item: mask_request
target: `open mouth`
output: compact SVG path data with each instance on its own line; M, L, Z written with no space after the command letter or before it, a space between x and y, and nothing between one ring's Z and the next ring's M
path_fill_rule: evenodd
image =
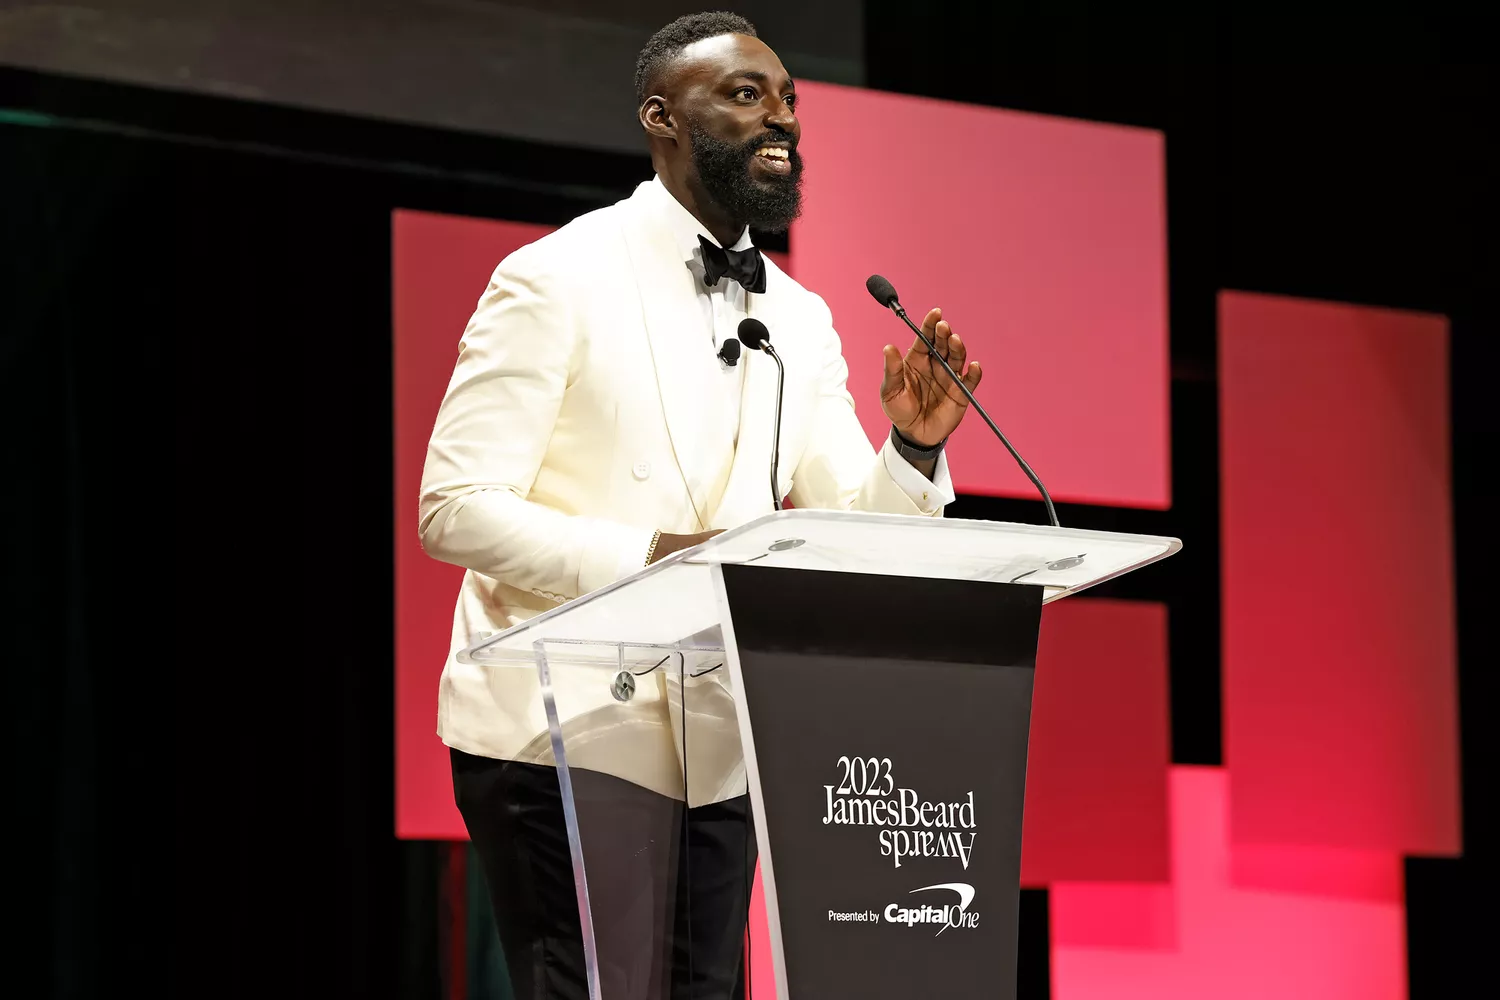
M757 149L752 157L762 168L774 174L781 175L789 174L791 167L789 150L779 146L762 146Z

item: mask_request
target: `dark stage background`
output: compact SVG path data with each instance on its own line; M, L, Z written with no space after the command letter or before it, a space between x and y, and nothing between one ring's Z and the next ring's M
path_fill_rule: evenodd
M129 985L221 995L448 997L455 989L446 919L455 855L442 845L397 842L392 833L390 210L400 207L555 224L623 196L650 171L645 155L584 132L549 133L577 102L569 87L520 89L515 80L558 79L556 48L513 46L512 63L466 117L434 122L445 88L376 119L380 91L324 101L299 93L200 92L110 66L18 58L20 6L1 6L0 67L0 424L5 428L4 645L13 872L23 906L9 976L60 997L96 996ZM1173 762L1221 762L1214 296L1226 287L1439 312L1452 318L1452 407L1465 857L1407 862L1408 949L1413 997L1449 996L1452 984L1486 982L1497 839L1492 801L1496 695L1489 622L1498 420L1492 398L1497 272L1493 68L1462 64L1475 33L1431 4L1345 21L1278 20L1258 5L1167 15L871 1L848 6L858 44L790 43L867 87L1162 129L1167 136L1174 506L1163 512L1063 506L1068 525L1178 535L1190 544L1160 571L1121 581L1110 592L1169 604ZM1023 904L1023 995L1047 996L1047 894L1032 891ZM953 516L1035 520L1032 502L962 497ZM327 4L319 60L335 60L349 5ZM650 17L615 19L629 52L676 9L652 9ZM775 27L750 6L774 46L799 32L790 4ZM916 123L894 122L871 146L916 140ZM572 13L608 22L604 4Z

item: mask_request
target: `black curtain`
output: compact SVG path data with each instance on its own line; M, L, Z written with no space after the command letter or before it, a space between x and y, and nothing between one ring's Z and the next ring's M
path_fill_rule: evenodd
M5 428L4 677L20 874L30 904L18 949L61 997L100 996L127 983L225 996L433 996L446 986L439 952L446 855L435 846L394 840L391 533L390 210L401 206L558 223L618 197L650 170L642 158L582 154L214 101L0 71L6 105L52 112L0 116L0 191L5 192L0 323L0 425Z

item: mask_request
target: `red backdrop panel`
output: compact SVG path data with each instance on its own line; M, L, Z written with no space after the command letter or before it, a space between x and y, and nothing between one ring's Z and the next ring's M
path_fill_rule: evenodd
M1233 790L1232 832L1236 843L1360 848L1410 854L1454 854L1460 847L1448 416L1448 325L1442 316L1226 292L1219 300L1219 383L1221 410L1223 629L1225 755Z
M1400 1000L1406 996L1403 906L1399 899L1241 887L1231 882L1237 848L1230 844L1227 827L1229 775L1217 768L1174 768L1171 775L1172 871L1169 902L1160 898L1161 890L1121 894L1121 886L1059 883L1051 887L1050 908L1053 924L1052 987L1055 1000L1202 1000L1263 1000L1268 997L1357 998L1361 1000ZM1388 879L1399 879L1401 858L1392 853L1383 857ZM1318 859L1329 860L1333 852L1317 852Z
M1161 604L1073 598L1046 607L1042 619L1028 761L1021 878L1025 887L1043 887L1055 881L1165 882L1169 877L1167 782L1169 751L1166 608Z
M448 652L454 607L463 570L428 557L417 542L417 512L422 468L436 413L451 376L460 336L496 265L509 253L549 232L546 227L397 210L392 219L393 267L393 351L395 499L394 550L396 577L396 830L399 838L450 839L467 837L453 799L447 754L436 734L438 680Z
M979 399L1059 499L1150 508L1169 506L1168 362L1163 138L1160 132L998 110L808 82L798 85L808 179L806 211L791 235L797 279L827 299L843 341L858 411L872 441L887 434L878 399L883 344L910 345L912 334L872 302L863 285L873 271L891 279L917 323L931 306L941 306L986 373ZM959 492L1028 497L1036 494L980 420L970 417L948 447ZM884 140L897 133L917 134L917 142Z

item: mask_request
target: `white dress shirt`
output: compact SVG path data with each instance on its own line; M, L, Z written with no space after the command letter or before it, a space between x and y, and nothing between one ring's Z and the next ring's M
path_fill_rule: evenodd
M736 281L724 276L712 287L704 285L705 268L699 236L718 244L698 219L668 191L657 176L648 187L648 192L673 236L685 265L693 272L702 310L705 353L716 356L724 341L738 338L739 323L753 313L753 297ZM691 483L694 488L711 487L703 491L715 495L727 477L737 442L742 399L744 363L732 367L717 363L723 391L713 394L716 403L697 425L701 443L724 455L722 464L704 471L703 476L717 478L718 483ZM921 510L929 514L955 500L945 455L940 453L931 482L891 448L880 449L888 474ZM638 559L631 555L621 561L621 578L644 566L644 554ZM730 249L741 252L754 246L747 227ZM703 453L699 448L689 446L691 453Z

